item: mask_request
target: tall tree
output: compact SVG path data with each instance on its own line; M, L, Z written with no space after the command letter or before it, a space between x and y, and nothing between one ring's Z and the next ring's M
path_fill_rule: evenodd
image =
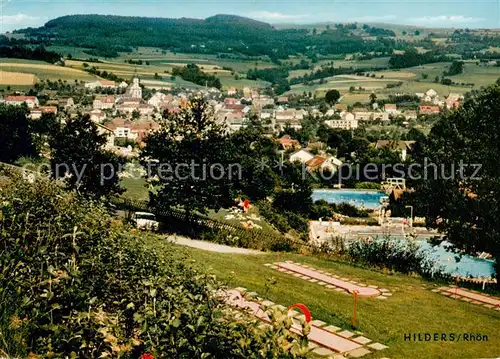
M271 139L265 136L266 132L260 121L256 117L252 117L247 127L241 129L230 136L228 146L228 150L232 151L233 163L241 164L242 170L242 176L234 181L235 190L252 200L257 200L264 199L273 194L277 181L277 175L275 171L279 169L281 165L277 152L276 143Z
M157 179L153 184L156 191L150 193L150 203L158 208L167 208L171 206L182 206L188 213L194 211L205 212L209 209L217 210L231 203L235 197L231 184L233 179L240 176L238 164L233 164L230 159L232 154L228 152L226 130L215 122L209 105L203 99L193 99L189 106L184 108L178 114L168 114L159 130L149 135L145 140L146 145L141 154L141 160L147 171L149 177Z
M108 198L113 195L120 194L124 191L119 185L119 173L124 163L124 160L105 148L107 141L107 135L99 130L99 126L92 122L88 115L78 117L70 121L54 135L50 143L52 151L51 166L52 176L57 179L64 179L68 188L73 189L87 198L96 199Z
M328 91L327 91L325 95L325 100L328 104L332 105L336 103L339 99L341 96L340 92L337 90L333 89Z
M413 201L419 211L426 216L427 225L444 233L445 239L454 244L457 249L473 254L484 251L492 254L496 261L495 265L497 276L500 272L500 168L498 164L498 142L500 138L500 85L493 85L476 95L469 98L458 111L443 114L434 127L418 153L419 162L423 165L428 164L420 173L422 179L416 181ZM496 281L500 287L500 281Z
M26 106L12 106L0 105L0 162L4 162L11 163L15 161L20 157L25 156L32 156L36 155L36 149L31 135L29 119L27 117L28 110Z

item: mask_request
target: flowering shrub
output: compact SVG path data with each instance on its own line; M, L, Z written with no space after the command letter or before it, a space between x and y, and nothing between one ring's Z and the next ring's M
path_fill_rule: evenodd
M220 288L215 278L198 272L191 266L191 262L172 247L168 255L160 257L153 251L147 249L140 238L126 230L121 223L112 219L102 205L82 200L73 193L65 192L52 182L41 180L31 184L15 176L4 177L0 176L0 356L40 358L90 358L103 357L126 358L305 358L307 351L305 340L290 335L283 321L274 324L275 330L263 330L258 321L223 304L212 294Z

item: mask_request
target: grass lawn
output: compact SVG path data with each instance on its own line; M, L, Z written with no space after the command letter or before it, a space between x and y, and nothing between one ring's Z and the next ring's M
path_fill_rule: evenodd
M149 194L148 189L146 186L146 180L142 178L139 179L135 178L121 178L120 185L127 191L122 194L123 197L134 200L143 200L145 201L149 199Z
M411 94L418 93L425 93L428 89L433 89L443 98L447 96L451 93L456 93L463 94L471 91L471 87L459 86L451 86L443 85L439 83L426 82L418 81L408 81L403 83L401 87L394 88L381 90L380 93L385 94L407 93ZM376 93L378 97L378 92L376 92Z
M360 93L347 93L343 94L342 100L338 103L350 105L354 105L357 101L358 102L365 104L369 104L370 100L370 97L371 93L367 91L368 92ZM378 100L379 99L383 99L387 97L382 94L378 94L380 93L376 92Z
M478 66L474 63L466 63L464 66L464 71L462 74L449 77L455 82L461 82L474 83L476 88L483 86L487 86L493 84L500 76L500 67L489 66L487 67Z
M62 56L65 57L69 54L74 58L84 59L91 58L96 58L96 56L93 56L86 53L83 51L90 50L92 49L68 46L50 46L46 48L49 51L53 51L58 53Z
M302 255L281 253L280 260L291 260L312 265L316 268L328 270L345 277L367 284L372 284L389 289L394 293L392 297L384 301L368 298L361 298L358 303L358 329L371 339L389 346L390 348L369 357L371 358L465 358L492 357L497 355L500 342L498 331L500 324L500 312L445 297L430 291L435 286L421 279L400 275L388 275L377 271L360 268L341 262L330 261ZM267 254L256 256L214 253L185 247L184 251L202 267L232 287L243 286L275 302L286 306L296 303L306 304L311 310L313 317L349 330L353 298L320 286L268 268L262 264L277 261L277 254ZM404 341L404 333L476 333L488 336L488 342L414 342ZM168 250L169 246L164 245L161 238L147 238L148 244L159 251ZM266 292L267 284L274 279L276 283Z
M259 213L258 208L251 206L249 210L246 214L242 214L244 219L239 218L227 219L225 218L227 215L232 214L229 209L222 209L217 212L211 210L208 212L208 216L213 219L220 221L226 222L238 226L242 226L245 221L251 220L253 223L262 227L261 229L255 228L252 230L257 231L262 231L262 233L267 233L275 235L280 233L272 227ZM252 219L253 215L261 219L260 221Z
M248 87L252 89L258 88L262 88L270 85L270 83L264 81L258 80L259 81L250 80L244 77L240 77L237 81L234 77L230 72L220 72L214 75L219 78L224 90L230 87L234 87L237 89L243 89L244 87Z

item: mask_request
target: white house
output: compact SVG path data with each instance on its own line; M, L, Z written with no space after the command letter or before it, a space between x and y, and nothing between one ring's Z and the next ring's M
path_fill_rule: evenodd
M304 149L302 149L294 153L290 156L290 162L292 163L296 162L305 163L313 159L314 157L314 155Z
M359 123L352 113L346 113L342 115L340 120L331 120L325 121L325 124L331 128L346 129L346 130L359 128L358 127Z
M96 98L93 102L93 108L99 110L108 109L112 109L115 104L115 98L111 96L106 96L108 97L102 97Z
M73 108L75 105L73 98L69 97L67 98L60 98L58 102L59 107L61 108L65 108L65 109L69 108Z
M33 96L7 96L4 101L6 105L12 105L19 106L25 103L28 107L28 108L32 109L39 106L39 102L37 97Z
M365 121L372 120L374 117L374 112L368 111L355 111L357 112L353 112L353 114L356 120L361 121Z
M433 98L437 96L438 94L435 90L431 89L429 89L425 94L425 95L430 97Z
M334 173L342 166L342 162L335 157L332 156L328 158L323 156L314 156L313 158L305 163L309 170L314 171L328 171Z
M160 92L156 92L148 101L148 104L155 107L155 108L159 108L162 103L166 102L167 96L166 94Z
M384 107L384 112L388 113L389 114L397 114L400 112L397 109L397 105L395 104L385 104Z
M112 130L107 127L100 124L97 124L98 128L98 132L100 135L105 134L107 138L107 143L106 141L105 149L112 149L114 146L115 136L113 130Z
M93 122L97 123L100 123L106 119L106 113L101 110L95 109L90 112L90 118Z
M112 89L116 88L116 83L115 81L103 80L99 80L94 82L89 82L85 84L85 88L91 89L94 90L98 88L107 88Z

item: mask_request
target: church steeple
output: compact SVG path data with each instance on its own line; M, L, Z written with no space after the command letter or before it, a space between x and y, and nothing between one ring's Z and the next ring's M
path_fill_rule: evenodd
M133 79L133 82L129 89L129 93L130 97L135 98L142 98L142 89L140 85L140 81L136 71L135 71Z

